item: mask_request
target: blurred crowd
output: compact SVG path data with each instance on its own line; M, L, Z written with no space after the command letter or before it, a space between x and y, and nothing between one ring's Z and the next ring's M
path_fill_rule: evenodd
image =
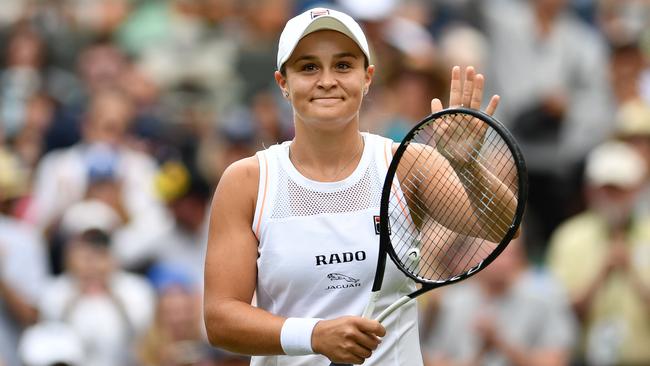
M115 366L248 365L247 358L210 347L205 339L201 315L204 255L211 195L223 170L232 162L293 136L291 110L273 81L278 36L288 18L308 8L323 5L344 10L361 22L370 42L377 73L361 112L362 129L398 140L430 111L430 98L447 96L451 65L473 65L486 76L488 90L503 97L496 115L520 141L529 169L530 195L522 234L494 264L473 279L435 292L421 302L422 350L428 365L650 365L650 28L650 1L638 0L3 0L0 12L0 366Z

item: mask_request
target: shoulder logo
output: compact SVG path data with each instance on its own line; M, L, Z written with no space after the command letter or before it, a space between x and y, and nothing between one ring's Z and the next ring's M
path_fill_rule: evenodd
M375 215L374 217L373 215L374 225L376 235L380 235L381 230L380 229L380 224L381 220L380 216ZM389 236L391 233L390 223L389 222L388 231Z

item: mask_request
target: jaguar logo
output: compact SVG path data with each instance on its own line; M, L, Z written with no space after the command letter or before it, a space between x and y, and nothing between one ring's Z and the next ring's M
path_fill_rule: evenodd
M355 283L355 284L359 282L359 280L349 276L338 273L331 273L326 276L332 281L341 280L343 280L350 283Z

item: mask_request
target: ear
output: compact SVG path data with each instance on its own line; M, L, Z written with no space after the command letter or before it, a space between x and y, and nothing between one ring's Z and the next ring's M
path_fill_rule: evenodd
M288 88L288 84L286 78L278 71L274 71L274 76L276 83L279 87L280 88L282 93L285 98L288 98L289 94Z
M375 66L373 65L369 65L366 71L364 82L364 95L367 93L372 82L372 80L375 70Z

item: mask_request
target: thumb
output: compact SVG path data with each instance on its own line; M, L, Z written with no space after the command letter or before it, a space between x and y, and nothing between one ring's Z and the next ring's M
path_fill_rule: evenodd
M432 114L437 112L443 109L442 103L438 98L434 98L431 102L431 110Z

